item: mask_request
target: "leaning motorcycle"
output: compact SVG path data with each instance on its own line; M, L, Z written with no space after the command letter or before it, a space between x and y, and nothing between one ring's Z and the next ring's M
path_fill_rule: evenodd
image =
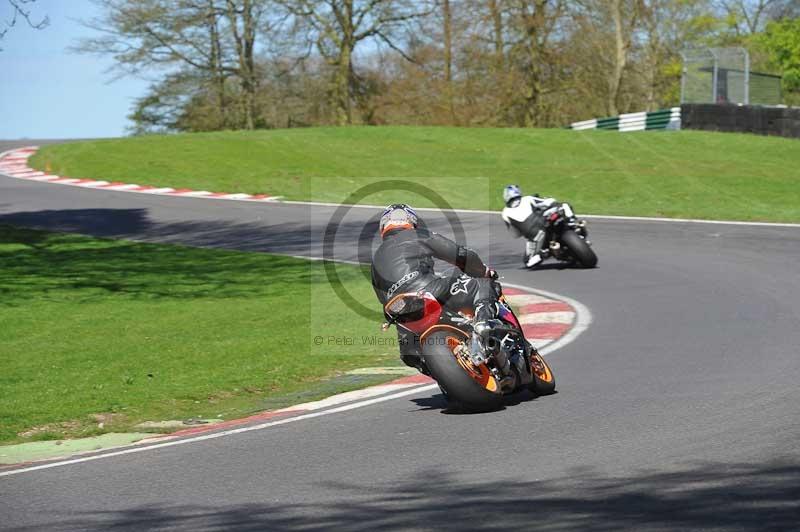
M597 264L598 259L591 246L588 236L587 224L585 220L577 218L568 202L547 209L543 214L547 224L546 232L549 240L549 247L550 255L556 259L565 262L574 263L584 268L594 268Z
M592 268L596 266L598 259L591 246L588 236L587 224L585 220L577 217L568 203L562 203L545 210L542 214L546 223L545 227L547 247L549 255L560 261L576 264L585 268ZM534 218L533 211L528 203L524 202L514 209L507 209L507 216L519 223L522 234L530 243L536 235L538 229L532 222ZM522 262L527 263L529 256L527 246Z
M389 321L384 324L384 331L393 324L410 332L423 361L452 407L471 412L494 410L502 404L503 396L528 388L535 396L555 393L555 380L551 368L533 345L524 337L519 321L503 295L500 283L494 282L500 301L498 317L478 325L481 330L475 330L474 310L466 308L454 311L443 306L431 293L423 291L397 294L384 307Z

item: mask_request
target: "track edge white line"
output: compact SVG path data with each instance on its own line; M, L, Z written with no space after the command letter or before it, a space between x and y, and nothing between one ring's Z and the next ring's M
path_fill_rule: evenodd
M136 443L123 447L118 450L25 467L0 472L0 477L4 477L92 461L119 456L213 439L263 429L294 422L352 410L426 391L436 389L438 384L428 384L412 385L407 389L374 398L367 399L283 419L195 436L175 439L158 443ZM574 341L591 324L592 318L589 310L586 306L571 298L543 290L513 283L501 283L506 286L536 293L549 298L566 302L574 308L576 317L574 324L565 335L539 350L542 355L546 356ZM297 258L309 259L309 257L293 256ZM339 262L352 262L348 261L335 261Z

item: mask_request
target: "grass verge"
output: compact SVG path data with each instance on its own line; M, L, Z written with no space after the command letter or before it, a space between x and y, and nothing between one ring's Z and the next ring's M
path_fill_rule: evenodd
M340 379L332 387L327 378L358 367L397 364L396 347L357 341L347 346L314 346L311 339L314 335L372 336L378 325L346 310L325 280L321 263L270 255L107 240L0 226L0 443L10 443L129 430L140 421L197 418L236 418L268 407L273 408L363 386L364 380ZM340 266L337 270L346 290L369 305L376 299L358 267ZM388 375L372 381L393 379Z
M445 196L455 208L500 209L500 187L509 182L519 183L524 189L569 200L583 213L796 222L800 221L800 148L797 140L740 134L687 131L619 134L615 132L526 129L477 129L422 127L348 127L174 135L119 139L46 146L32 160L33 167L68 176L228 192L267 193L297 200L342 201L358 187L386 177L407 178L430 187ZM364 199L365 203L384 204L405 199L396 192L381 192Z

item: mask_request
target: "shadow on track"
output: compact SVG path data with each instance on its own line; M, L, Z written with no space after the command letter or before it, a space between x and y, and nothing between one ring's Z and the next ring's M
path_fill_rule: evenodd
M175 243L199 247L211 247L252 251L269 251L302 254L309 251L310 231L306 224L283 224L239 223L211 220L166 223L152 221L147 214L147 209L66 209L37 211L0 215L0 223L59 232L77 233L97 237L123 238L144 241Z
M75 237L72 232L101 237L133 237L143 241L154 240L163 241L165 236L175 236L182 244L189 242L199 246L243 248L248 245L259 246L257 236L275 239L272 228L250 228L222 223L197 225L187 236L183 231L184 224L152 224L141 210L91 209L87 210L47 211L0 217L0 244L6 245L0 252L0 306L19 306L27 304L33 298L55 301L86 302L104 298L110 294L130 299L189 299L207 297L266 298L275 292L275 286L264 279L276 278L307 292L314 283L326 282L324 276L308 262L279 256L266 257L256 254L210 252L179 246L154 246L137 242L114 240L94 240ZM283 232L289 246L293 240L308 242L306 230L305 236ZM342 280L364 274L347 269L339 273ZM23 227L48 228L57 232L46 232Z
M305 220L278 223L257 218L250 222L240 222L227 219L223 215L204 220L199 213L194 221L158 221L149 216L147 208L117 209L95 209L62 209L0 214L0 223L52 231L76 233L99 237L111 237L153 242L178 243L189 246L219 248L321 257L325 230L329 221L327 217L309 209ZM377 245L377 214L366 221L346 219L339 223L336 233L335 259L369 262L371 245ZM452 237L449 226L444 219L433 218L429 223L430 229ZM478 221L463 220L462 224L467 235L480 234L483 229ZM280 209L280 206L263 206L264 209ZM270 219L280 219L280 213Z
M76 516L71 521L46 523L47 530L155 530L170 529L216 531L229 530L341 530L364 531L401 528L490 530L505 527L522 529L599 531L660 529L681 530L794 530L800 520L800 465L793 461L777 461L767 464L703 464L692 469L671 473L642 473L635 476L607 478L582 469L570 477L551 481L517 481L464 484L447 471L430 471L403 482L361 487L344 482L322 486L336 497L301 504L259 503L227 506L222 498L216 506L141 506L118 512L104 511Z
M490 415L498 410L487 412L466 412L455 409L448 408L448 404L443 394L439 393L434 395L416 398L412 398L410 401L420 407L419 410L424 411L438 410L441 414L454 415L478 416L485 415ZM526 390L522 390L513 394L505 396L503 403L499 410L540 399Z
M67 209L34 211L0 215L0 224L58 232L75 233L97 237L134 240L140 242L179 244L186 246L275 253L289 255L322 257L323 251L323 237L328 219L270 223L265 221L239 222L222 219L208 219L189 221L161 222L151 219L147 209ZM338 226L333 254L337 260L369 262L377 231L377 222L372 220L366 224L359 221L343 221ZM83 263L92 260L94 265L109 264L109 254L102 257L85 257ZM126 273L123 266L105 274L110 277ZM369 282L369 272L365 268L361 274ZM184 266L177 263L171 271L178 271ZM41 249L45 248L47 237L42 236ZM88 264L82 271L91 272L92 265ZM203 272L194 267L195 274L202 277ZM70 267L64 262L60 267Z

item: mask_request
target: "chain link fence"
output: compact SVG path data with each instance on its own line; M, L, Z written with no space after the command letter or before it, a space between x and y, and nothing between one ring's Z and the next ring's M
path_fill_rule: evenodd
M782 103L781 80L780 76L751 71L749 54L746 49L740 47L718 48L704 48L687 49L680 53L683 63L681 83L681 103L705 103L755 105L778 105Z

